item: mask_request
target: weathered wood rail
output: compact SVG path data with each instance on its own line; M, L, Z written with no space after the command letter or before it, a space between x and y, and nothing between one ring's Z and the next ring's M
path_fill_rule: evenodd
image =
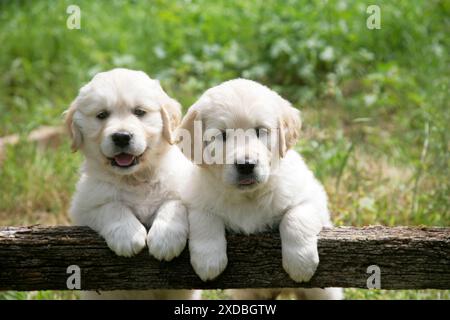
M450 289L450 228L428 227L399 227L391 228L376 226L359 228L345 227L326 229L320 233L319 244L320 263L317 272L310 282L301 284L293 282L282 268L279 234L271 232L248 236L231 234L227 236L229 264L224 273L214 281L204 283L196 275L189 263L189 253L187 249L177 258L170 262L160 262L151 257L146 249L134 258L124 258L116 256L96 233L85 227L0 227L0 290L45 290L50 289L67 290L68 266L77 264L81 271L81 290L147 289L168 288L174 289L189 288L251 288L286 287L348 287L367 288L368 266L377 265L381 272L381 289L422 289L427 288Z

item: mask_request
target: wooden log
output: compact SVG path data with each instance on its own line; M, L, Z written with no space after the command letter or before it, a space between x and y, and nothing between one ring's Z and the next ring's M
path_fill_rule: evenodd
M194 272L191 266L187 249L177 258L170 262L160 262L150 256L147 250L132 258L119 257L109 250L102 238L87 227L0 227L0 290L67 290L67 269L71 264L81 267L81 290L152 289L166 288L175 289L203 288L201 289L292 287L348 287L367 288L367 280L371 275L366 269L373 264L380 268L381 289L423 289L427 288L450 289L450 228L428 227L396 227L392 228L377 226L359 228L347 227L324 229L319 236L320 263L316 273L310 282L300 284L291 280L282 267L279 234L275 231L252 235L227 234L229 264L223 274L213 281L203 283Z

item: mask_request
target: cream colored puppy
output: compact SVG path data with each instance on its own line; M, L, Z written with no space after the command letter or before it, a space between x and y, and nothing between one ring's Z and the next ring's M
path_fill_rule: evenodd
M183 174L188 173L192 165L172 143L172 128L176 127L181 117L181 109L179 104L165 93L157 81L151 79L143 72L124 69L116 69L98 74L81 89L66 114L66 122L71 134L73 150L80 149L85 156L85 160L70 210L71 217L76 225L88 226L98 232L117 255L129 257L139 253L147 244L150 254L160 260L170 260L179 255L185 247L188 234L187 210L180 200L179 188L185 180ZM148 291L137 295L130 292L104 293L107 298L123 297L166 298L168 292ZM182 297L181 291L177 291L176 298ZM186 291L183 296L188 298L190 293ZM94 293L89 297L96 297Z
M293 280L302 282L310 280L318 265L317 235L324 226L331 226L326 195L322 186L307 167L299 154L290 148L294 146L299 135L300 125L300 114L290 103L268 88L253 81L242 79L235 79L221 84L206 91L189 110L182 123L177 134L184 153L198 165L193 174L189 188L185 192L189 206L189 245L192 267L204 282L215 278L226 268L227 262L225 229L248 234L258 232L278 225L282 242L282 265ZM341 289L329 289L300 290L296 295L313 299L318 298L340 299L342 295ZM283 293L279 290L249 290L239 292L239 298L255 298L274 297L273 292ZM213 139L204 138L199 143L198 138L200 132ZM187 135L194 138L186 145Z

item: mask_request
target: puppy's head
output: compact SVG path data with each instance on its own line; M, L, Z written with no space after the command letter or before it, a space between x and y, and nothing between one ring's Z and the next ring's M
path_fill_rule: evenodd
M235 79L221 84L206 91L198 101L190 108L177 133L183 152L196 163L208 170L219 180L228 186L240 190L253 190L266 183L278 162L297 141L300 128L300 112L287 101L270 89L253 81L242 79ZM189 138L191 143L185 143Z
M75 151L79 149L84 153L88 161L93 161L100 165L110 172L121 175L133 174L151 163L153 156L161 153L163 149L172 143L172 129L178 125L181 115L181 109L179 104L165 93L157 81L151 79L143 72L124 69L114 69L110 71L99 73L87 84L81 88L78 95L66 112L66 123L72 139L72 149Z

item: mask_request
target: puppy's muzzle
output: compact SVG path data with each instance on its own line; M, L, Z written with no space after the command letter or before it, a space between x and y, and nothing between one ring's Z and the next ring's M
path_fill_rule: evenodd
M116 150L116 154L112 157L108 158L112 166L122 168L129 168L134 166L139 163L140 158L143 154L138 155L132 152L133 134L129 132L125 131L120 131L112 134L110 137L114 145Z
M238 181L238 186L243 187L251 186L257 183L258 181L257 177L255 173L255 170L257 163L256 161L248 159L244 159L246 160L241 163L242 162L236 162L234 165L236 170L238 174L237 183Z

